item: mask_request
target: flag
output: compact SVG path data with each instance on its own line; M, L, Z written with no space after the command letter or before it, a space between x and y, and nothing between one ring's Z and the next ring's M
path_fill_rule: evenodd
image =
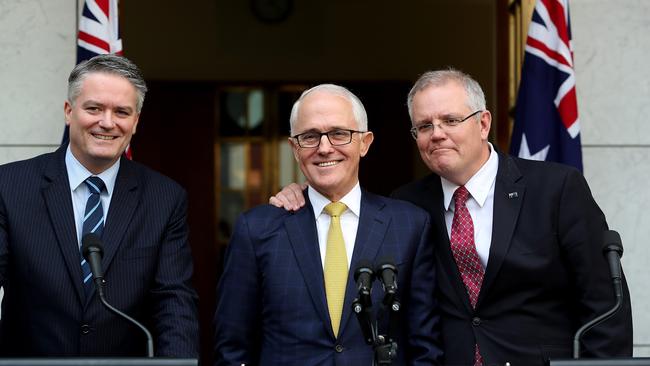
M122 41L119 35L118 8L118 0L85 0L82 13L79 21L79 25L77 41L77 64L100 54L123 54ZM62 144L68 143L69 138L69 133L68 126L66 126L63 134ZM131 160L131 150L129 145L124 154Z
M553 161L571 165L582 171L582 160L579 123L576 94L576 87L569 15L568 0L538 0L534 10L526 43L521 82L516 104L514 128L511 143L511 154L528 159Z

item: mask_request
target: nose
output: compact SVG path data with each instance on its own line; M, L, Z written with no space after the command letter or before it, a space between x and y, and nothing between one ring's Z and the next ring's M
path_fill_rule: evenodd
M447 136L440 124L435 124L434 122L432 132L430 133L430 137L432 140L436 140L443 139Z
M115 124L113 120L114 116L112 111L110 110L106 110L102 115L100 120L99 121L99 126L106 129L110 129L114 127L116 125Z
M321 153L326 153L332 150L332 146L326 134L322 134L320 138L320 142L318 146L318 152Z

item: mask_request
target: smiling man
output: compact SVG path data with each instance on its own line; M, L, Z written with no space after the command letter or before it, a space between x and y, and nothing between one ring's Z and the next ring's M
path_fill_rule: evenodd
M105 294L111 304L148 326L153 334L155 354L161 356L198 357L198 324L196 310L197 296L191 286L192 260L187 238L186 211L186 194L181 187L169 179L121 156L136 130L147 87L138 68L126 58L113 55L102 55L78 64L69 76L68 97L64 104L65 120L70 129L70 142L54 152L0 167L0 283L5 289L0 327L0 356L145 356L146 340L140 330L106 309L100 302L91 277L89 266L79 253L83 235L93 233L102 239L104 247Z
M402 304L402 318L393 334L398 342L397 356L392 365L436 365L441 354L437 342L437 314L434 291L433 249L428 243L429 221L427 214L411 204L373 195L360 188L358 177L360 159L368 153L374 135L367 130L366 112L360 100L345 88L330 84L324 84L305 91L294 105L291 114L291 146L302 171L310 185L306 192L306 205L294 214L267 204L241 214L227 251L224 272L218 288L218 304L215 317L216 335L215 339L216 365L370 365L373 360L373 348L366 344L359 324L352 311L352 302L357 293L353 271L360 261L376 262L389 257L398 267L398 294ZM381 304L383 292L376 281L372 294L372 304ZM388 325L386 316L379 322L380 332L385 332Z

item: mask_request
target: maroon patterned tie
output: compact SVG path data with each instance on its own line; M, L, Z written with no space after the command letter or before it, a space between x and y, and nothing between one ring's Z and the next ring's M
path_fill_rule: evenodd
M452 253L460 273L463 282L467 290L472 308L475 308L482 284L484 274L484 270L479 259L474 240L474 228L472 219L466 206L466 202L469 197L469 192L464 186L460 186L455 192L453 196L455 208L452 225L450 244ZM482 366L482 358L479 352L478 345L475 346L475 366Z

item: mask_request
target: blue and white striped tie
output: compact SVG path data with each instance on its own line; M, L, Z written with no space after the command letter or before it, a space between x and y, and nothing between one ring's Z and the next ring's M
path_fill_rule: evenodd
M101 238L104 225L104 220L103 209L100 198L100 194L105 189L105 185L101 178L95 176L91 176L85 180L85 183L89 189L90 195L87 201L83 220L82 233L82 237L89 233L93 233ZM83 279L86 296L90 296L94 287L91 270L89 265L82 255L81 258L81 264L83 275Z

